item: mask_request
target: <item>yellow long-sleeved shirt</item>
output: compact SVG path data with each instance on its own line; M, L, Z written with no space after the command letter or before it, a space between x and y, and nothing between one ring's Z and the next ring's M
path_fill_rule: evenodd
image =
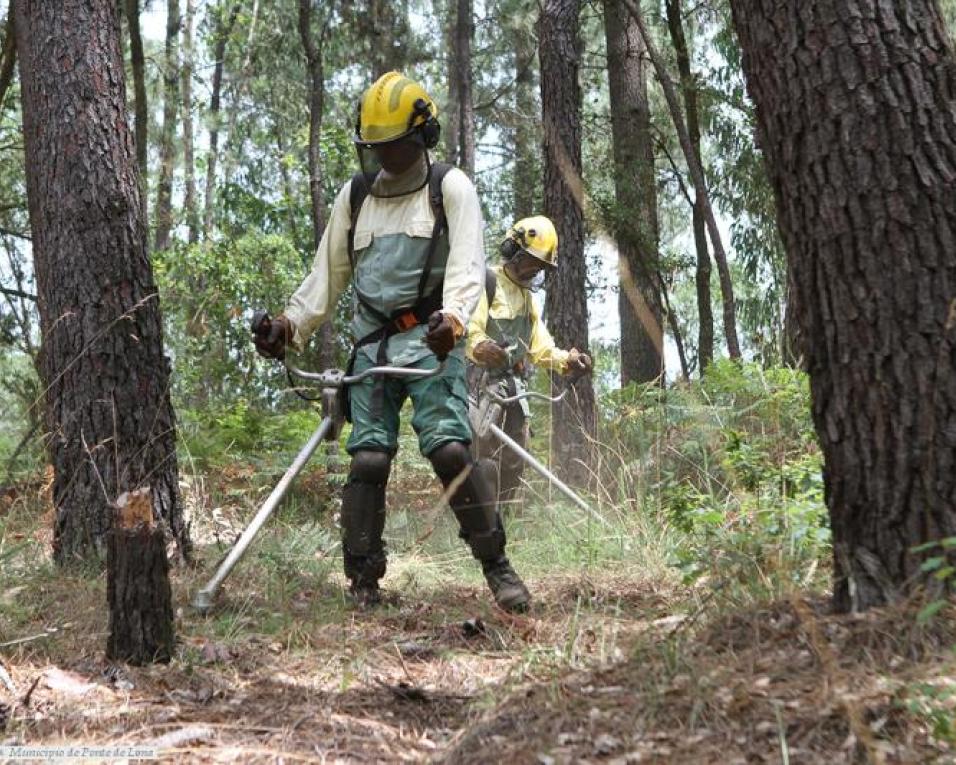
M526 317L529 324L528 337L515 337L520 349L514 354L516 360L524 355L534 364L563 373L567 371L569 352L556 347L555 341L541 319L529 291L512 281L500 266L493 266L497 282L492 304L489 311L487 296L483 289L477 306L468 323L466 354L474 362L474 349L482 342L487 340L498 341L489 334L488 320L516 321Z

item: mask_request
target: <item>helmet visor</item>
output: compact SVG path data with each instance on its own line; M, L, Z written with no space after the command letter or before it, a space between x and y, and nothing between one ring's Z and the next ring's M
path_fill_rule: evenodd
M370 185L370 193L377 198L389 198L402 196L418 191L427 184L430 170L430 160L420 141L409 137L394 141L379 143L355 142L360 168Z

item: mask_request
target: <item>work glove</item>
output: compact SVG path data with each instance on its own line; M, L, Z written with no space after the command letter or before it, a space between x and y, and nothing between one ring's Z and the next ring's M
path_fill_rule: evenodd
M572 348L569 352L569 356L565 376L573 380L591 372L593 369L593 361L589 355Z
M266 315L258 320L253 328L254 336L254 343L257 350L263 357L284 360L287 345L291 342L295 329L293 324L287 317L280 315L272 320Z
M440 311L436 311L429 316L428 323L428 331L424 337L425 343L440 361L444 361L454 347L457 340L456 324L452 319Z
M481 365L490 368L501 368L507 365L509 359L507 351L495 342L491 340L484 340L475 346L473 353L474 360Z

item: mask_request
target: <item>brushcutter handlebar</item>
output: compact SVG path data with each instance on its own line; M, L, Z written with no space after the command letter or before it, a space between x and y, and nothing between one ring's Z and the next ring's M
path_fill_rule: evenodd
M314 383L323 388L340 388L357 383L369 377L376 375L385 375L393 377L409 379L422 379L435 376L440 373L445 366L445 362L441 362L438 367L428 370L404 367L384 366L372 367L357 374L347 376L342 370L331 369L320 372L306 372L286 362L287 369L291 375Z
M567 393L567 389L561 392L558 396L552 397L532 391L528 391L509 397L504 397L495 392L491 386L485 389L489 397L494 401L499 404L505 405L517 402L523 399L528 399L532 398L542 400L551 403L556 403L562 400Z

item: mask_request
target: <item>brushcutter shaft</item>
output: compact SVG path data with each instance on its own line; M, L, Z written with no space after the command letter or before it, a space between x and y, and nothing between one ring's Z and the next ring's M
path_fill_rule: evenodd
M243 556L252 540L286 494L293 480L303 468L317 447L326 436L333 424L332 417L326 417L321 422L318 428L296 457L268 498L254 517L215 574L203 588L196 593L192 606L204 614L212 607L216 592L233 568Z
M534 457L513 439L503 430L492 422L488 427L493 434L506 446L519 456L523 461L534 469L579 507L585 511L605 526L610 527L609 523L598 512L594 510L569 487L559 479L544 465Z

